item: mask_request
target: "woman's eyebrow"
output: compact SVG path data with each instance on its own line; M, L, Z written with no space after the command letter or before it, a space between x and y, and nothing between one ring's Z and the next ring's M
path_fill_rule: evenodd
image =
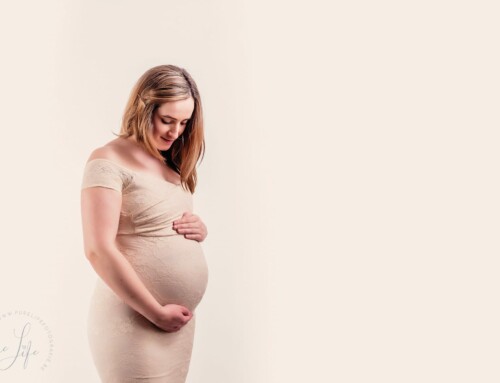
M167 115L162 115L162 117L170 118L174 120L178 120L177 119L171 116ZM185 119L188 120L189 120L189 118Z

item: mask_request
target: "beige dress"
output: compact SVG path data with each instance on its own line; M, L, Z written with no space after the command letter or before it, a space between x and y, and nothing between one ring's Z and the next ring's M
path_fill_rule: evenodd
M208 280L208 268L200 242L187 239L172 228L172 222L180 218L185 211L193 212L192 194L181 186L167 181L152 174L132 170L106 159L92 159L85 166L81 188L96 187L112 188L122 194L122 204L117 237L117 246L133 267L144 284L161 305L172 303L183 305L193 312L191 320L177 332L166 332L156 326L121 300L102 279L98 278L92 295L87 324L90 350L99 375L103 383L153 382L172 383L184 383L187 376L192 352L196 315L195 310L204 295Z

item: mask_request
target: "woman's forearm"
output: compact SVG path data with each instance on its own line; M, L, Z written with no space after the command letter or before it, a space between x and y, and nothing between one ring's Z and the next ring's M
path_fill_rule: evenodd
M149 291L140 279L130 263L116 246L91 252L87 256L87 258L96 272L101 278L115 293L119 297L128 305L133 309L154 323L157 319L158 312L160 311L161 306Z

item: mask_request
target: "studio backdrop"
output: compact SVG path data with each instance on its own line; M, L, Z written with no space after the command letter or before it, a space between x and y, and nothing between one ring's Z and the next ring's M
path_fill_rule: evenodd
M197 324L188 383L274 383L291 382L388 383L499 382L499 342L499 149L499 5L492 1L351 1L129 1L27 1L0 4L2 147L0 152L2 253L0 268L0 382L99 383L88 346L86 323L91 294L97 275L84 255L80 210L80 189L84 166L92 150L115 138L131 88L140 75L153 66L169 63L185 68L197 82L203 103L207 152L198 167L198 186L194 196L194 210L208 226L208 236L202 244L209 268L208 288L197 310Z

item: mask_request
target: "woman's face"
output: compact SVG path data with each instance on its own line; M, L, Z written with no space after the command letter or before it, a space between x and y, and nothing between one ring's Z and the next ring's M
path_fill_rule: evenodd
M187 122L191 118L194 108L194 101L192 97L188 98L188 99L163 103L156 109L152 118L153 129L151 137L157 149L163 151L168 150L176 139L180 139L181 134L184 132Z

